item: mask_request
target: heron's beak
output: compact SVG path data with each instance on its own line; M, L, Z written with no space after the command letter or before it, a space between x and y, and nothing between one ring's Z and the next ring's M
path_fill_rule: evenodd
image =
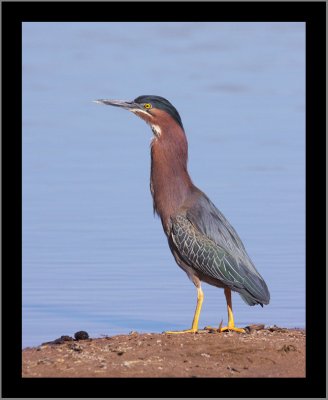
M101 99L97 100L94 100L95 103L110 105L123 108L124 109L131 111L139 110L143 108L139 105L139 104L132 101L113 100L109 99Z

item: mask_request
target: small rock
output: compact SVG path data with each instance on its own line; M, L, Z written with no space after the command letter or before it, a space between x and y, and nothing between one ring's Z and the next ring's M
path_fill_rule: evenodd
M74 336L76 340L85 340L89 338L89 334L85 331L79 331L75 333Z
M56 345L58 344L62 344L66 341L71 341L75 340L71 337L66 335L62 335L61 337L49 342L42 343L41 347L41 349L43 345L56 344Z
M201 356L208 358L210 358L210 355L206 353L201 353Z
M256 331L263 330L265 326L264 324L254 324L247 326L244 328L247 334L248 333L254 333Z
M64 335L60 337L61 340L66 341L73 341L73 338L72 337L67 335Z
M274 325L270 327L269 326L269 331L272 332L279 332L283 333L288 332L288 329L279 327L275 325Z

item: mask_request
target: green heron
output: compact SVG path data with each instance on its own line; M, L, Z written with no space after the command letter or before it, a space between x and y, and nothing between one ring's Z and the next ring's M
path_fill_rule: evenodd
M180 331L170 331L166 333L185 333L198 331L198 323L204 296L201 286L201 281L223 289L225 294L228 312L228 324L224 327L220 324L219 331L228 331L245 332L242 328L235 327L232 309L231 291L238 292L244 301L251 306L258 304L269 304L270 296L266 283L255 267L247 253L241 240L232 226L204 193L193 184L187 169L188 143L180 116L175 107L163 97L151 95L142 95L131 101L99 99L95 102L120 107L132 112L149 124L154 135L151 145L151 171L150 188L153 199L153 210L160 216L163 228L168 240L169 247L177 263L186 273L197 288L197 304L191 329Z

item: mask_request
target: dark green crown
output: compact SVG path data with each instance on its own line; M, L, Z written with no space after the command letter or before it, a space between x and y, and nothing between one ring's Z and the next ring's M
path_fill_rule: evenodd
M139 103L137 104L149 103L151 104L153 108L157 108L165 111L172 116L177 123L183 128L183 126L181 118L178 112L174 106L166 99L162 97L153 95L141 95L134 100L134 102Z

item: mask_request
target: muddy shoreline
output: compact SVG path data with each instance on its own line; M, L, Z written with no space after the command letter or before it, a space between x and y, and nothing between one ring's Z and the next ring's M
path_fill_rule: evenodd
M247 333L204 331L194 334L190 333L181 335L176 335L132 332L128 335L120 335L94 339L85 339L77 340L73 338L46 343L36 347L24 349L22 353L23 362L22 367L22 377L167 377L305 377L305 346L306 332L300 329L266 328L261 330L251 329Z

